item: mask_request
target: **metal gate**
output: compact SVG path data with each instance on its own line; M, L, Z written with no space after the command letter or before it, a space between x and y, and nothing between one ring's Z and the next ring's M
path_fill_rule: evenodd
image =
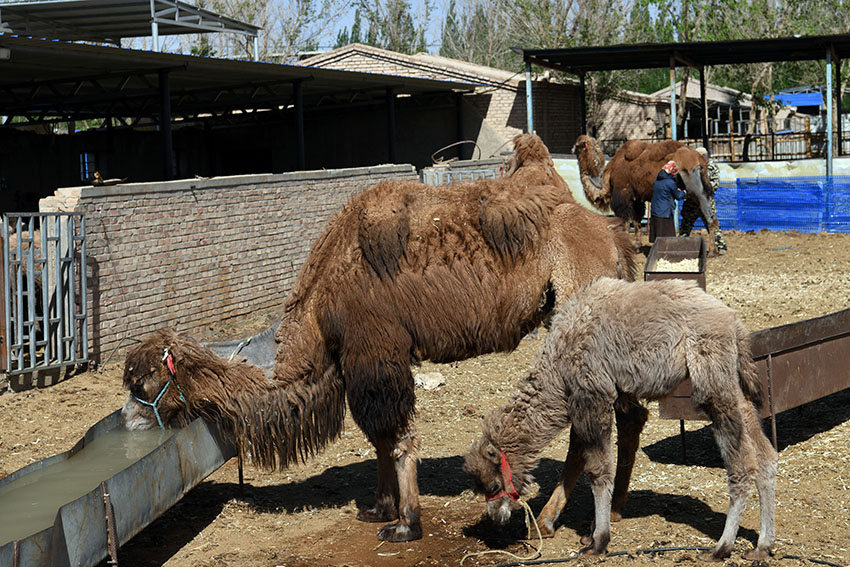
M85 219L82 213L10 213L3 216L2 236L2 302L0 312L3 322L0 350L0 373L18 375L88 363L88 350L85 266L86 262Z

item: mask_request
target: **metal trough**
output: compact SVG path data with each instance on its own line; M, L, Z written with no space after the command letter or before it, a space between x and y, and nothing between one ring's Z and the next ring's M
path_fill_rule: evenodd
M771 417L774 446L777 442L775 418L777 414L846 389L850 387L850 374L847 370L850 359L850 308L827 315L750 333L752 353L758 369L762 384L763 397L766 402L762 410L762 417ZM690 380L686 380L669 396L659 402L660 417L667 419L690 420L708 420L707 416L696 410L690 401L691 389Z
M50 566L55 567L82 567L95 565L107 557L116 558L117 548L127 542L177 502L190 490L236 454L232 443L223 439L215 427L199 419L184 428L175 431L167 440L129 467L102 482L99 487L59 508L52 526L22 539L0 546L0 565L20 567ZM70 450L29 465L0 480L0 490L36 472L69 459L105 433L120 427L120 409L101 420Z
M647 257L643 276L646 281L672 279L694 280L704 291L706 287L706 248L702 237L698 236L690 237L657 237ZM698 272L681 272L659 271L656 266L661 258L673 263L688 259L698 259Z
M191 489L237 454L234 445L224 438L215 426L198 418L185 428L167 431L171 436L137 461L101 482L99 487L59 507L53 525L27 537L6 543L0 541L0 566L29 567L90 567L109 557L116 561L118 547L126 543L175 504ZM120 427L120 409L96 423L72 449L29 465L0 480L0 494L16 482L23 484L38 478L37 473L67 461L106 434ZM275 325L246 339L204 345L227 360L239 356L271 375L276 347L274 340ZM242 460L239 464L239 484L242 485Z

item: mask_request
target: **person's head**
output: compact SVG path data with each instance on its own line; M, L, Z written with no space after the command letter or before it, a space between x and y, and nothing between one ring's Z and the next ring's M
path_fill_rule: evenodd
M663 166L663 170L670 175L673 176L677 175L679 171L677 165L674 161L670 160Z
M701 146L698 147L694 150L706 159L706 160L709 159L708 151L705 147Z

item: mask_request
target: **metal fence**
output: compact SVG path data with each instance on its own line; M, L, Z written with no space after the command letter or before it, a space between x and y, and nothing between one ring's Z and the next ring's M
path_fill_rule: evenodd
M462 182L473 181L479 179L494 178L498 178L501 172L497 169L427 169L422 171L422 180L424 184L434 186Z
M2 301L0 312L3 322L0 350L0 372L10 375L15 375L88 363L88 348L85 268L86 263L85 218L81 213L47 213L25 214L11 213L3 216L2 235Z

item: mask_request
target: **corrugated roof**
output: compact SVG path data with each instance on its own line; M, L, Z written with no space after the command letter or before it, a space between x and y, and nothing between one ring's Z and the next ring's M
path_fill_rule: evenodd
M152 36L152 22L157 22L159 35L170 35L216 31L255 36L260 28L177 0L88 0L44 0L30 2L0 3L0 32L36 37L51 38L67 40L117 43L122 38Z
M533 64L578 75L590 71L659 68L669 68L673 59L677 66L689 65L693 67L761 62L815 60L825 59L827 50L832 50L835 56L844 59L850 57L850 35L841 35L703 42L656 44L641 44L553 49L527 49L516 47L512 49L523 56L524 60Z
M8 50L8 59L0 59L0 109L3 115L25 116L32 120L59 119L75 120L108 116L135 117L157 116L159 112L159 96L158 79L160 71L168 71L172 110L174 117L214 112L221 113L262 109L277 109L292 103L296 83L300 83L305 107L329 107L384 99L387 89L392 88L395 94L420 95L430 93L473 90L476 84L305 67L300 66L152 52L0 34L0 47Z

